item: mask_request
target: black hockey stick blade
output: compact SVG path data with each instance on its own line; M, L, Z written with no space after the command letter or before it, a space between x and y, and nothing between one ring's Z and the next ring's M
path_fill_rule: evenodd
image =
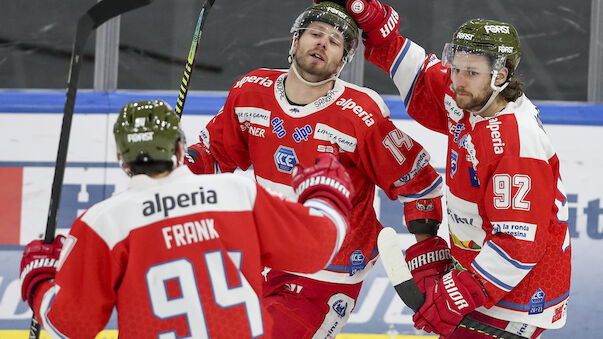
M416 312L418 311L425 301L425 298L414 281L404 258L399 242L396 231L390 227L386 227L379 232L377 243L382 263L390 281L401 299L405 304Z
M179 117L181 117L189 87L197 50L202 33L203 28L208 14L215 1L216 0L207 0L202 6L194 33L193 38L186 63L184 73L179 90L179 95L176 104L175 111Z
M49 209L44 240L45 243L51 243L55 236L59 205L63 183L72 120L77 90L78 79L81 66L81 55L91 32L103 23L112 18L131 10L150 4L152 0L104 0L99 2L92 7L83 15L79 18L76 30L75 40L73 46L68 78L67 91L55 167L55 171L52 185ZM38 339L40 334L40 325L33 315L31 320L29 338L32 339Z

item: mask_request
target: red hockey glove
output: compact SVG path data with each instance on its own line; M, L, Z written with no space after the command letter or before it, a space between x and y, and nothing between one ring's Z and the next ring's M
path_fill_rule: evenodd
M336 205L346 216L352 206L350 198L353 193L353 188L351 179L343 166L333 154L321 154L316 159L315 165L311 167L305 168L298 164L294 168L292 175L292 186L295 192L298 196L298 202L302 203L309 199L318 197L325 198Z
M363 31L363 40L365 45L369 47L380 47L385 45L395 38L399 29L399 16L397 12L388 5L382 5L378 0L349 0L347 3L347 11L354 19Z
M441 199L440 197L432 199L421 199L405 203L404 208L404 216L405 222L410 233L417 234L429 234L436 235L439 227L442 221L442 210Z
M406 261L414 279L420 290L424 294L438 282L446 272L453 268L453 263L451 257L450 250L446 241L440 237L434 236L413 245L406 250Z
M470 272L466 271L453 270L443 276L442 280L431 288L427 290L425 303L417 313L413 316L414 326L418 329L423 329L428 332L434 332L445 337L450 335L453 332L464 316L485 303L487 298L482 285Z
M196 144L189 146L185 154L184 158L184 162L193 173L198 174L211 174L215 173L215 161L208 148L202 143L196 143Z
M52 243L48 244L43 243L43 240L35 240L29 243L25 248L20 267L20 277L22 289L22 299L27 302L32 308L33 294L34 289L40 282L51 279L54 279L61 249L62 249L65 237L59 234Z

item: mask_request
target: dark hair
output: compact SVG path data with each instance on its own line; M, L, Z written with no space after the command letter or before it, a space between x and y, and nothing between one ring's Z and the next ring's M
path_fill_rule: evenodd
M131 176L142 174L152 176L160 174L166 172L171 172L174 168L173 161L169 160L154 160L150 158L147 154L138 154L135 161L128 163L127 173ZM179 138L176 142L175 150L178 150L178 144L182 140Z
M509 70L509 74L506 79L509 79L509 84L500 94L507 102L511 102L516 100L523 95L523 91L524 85L521 79L515 73L514 71L515 67L508 58L504 66Z
M145 174L150 176L160 174L167 171L171 171L173 167L172 161L153 161L151 162L133 162L128 164L129 167L128 170L131 175Z

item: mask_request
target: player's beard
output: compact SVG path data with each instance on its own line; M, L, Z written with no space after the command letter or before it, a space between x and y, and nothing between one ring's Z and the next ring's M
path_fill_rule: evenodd
M319 82L330 78L337 73L337 69L340 63L327 59L326 65L322 65L319 62L313 61L311 55L314 51L299 51L295 54L293 62L295 62L298 70L303 78L308 81Z
M459 108L474 112L476 112L483 108L489 99L493 91L489 85L489 84L484 87L476 94L472 93L468 91L463 88L457 88L453 87L453 91L457 94L455 98L456 103ZM464 97L459 97L458 93L469 94L469 97L463 96Z

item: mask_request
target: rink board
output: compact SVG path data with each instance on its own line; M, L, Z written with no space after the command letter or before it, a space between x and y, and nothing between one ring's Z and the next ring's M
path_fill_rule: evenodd
M0 187L0 309L0 338L7 338L14 333L1 331L28 328L31 314L26 305L20 301L20 288L18 280L18 268L23 245L44 232L63 106L64 94L58 92L38 91L30 92L0 91ZM545 126L561 161L561 171L568 196L572 239L573 271L568 322L564 329L547 333L546 338L564 338L576 333L589 338L603 331L603 306L598 301L599 277L603 275L603 265L595 265L603 255L603 227L600 216L603 212L600 202L603 196L603 157L599 148L603 143L603 106L576 104L546 104L540 105ZM78 98L73 124L57 231L64 234L75 217L91 205L125 188L127 178L115 161L115 150L111 130L118 109L125 101L162 97L173 103L177 94L160 92L94 93L83 92ZM389 283L381 265L377 265L366 281L355 309L344 329L345 333L396 334L417 334L412 325L412 313L399 301ZM386 98L395 124L425 146L432 156L432 163L443 175L446 137L426 130L408 118L397 98ZM224 93L194 93L188 98L182 122L189 143L196 142L197 134L223 102ZM402 221L401 204L389 201L380 189L375 199L375 208L381 223L397 229L403 248L413 243L413 236L407 233ZM116 323L113 317L107 328L116 329ZM446 226L442 225L440 235L446 237Z

